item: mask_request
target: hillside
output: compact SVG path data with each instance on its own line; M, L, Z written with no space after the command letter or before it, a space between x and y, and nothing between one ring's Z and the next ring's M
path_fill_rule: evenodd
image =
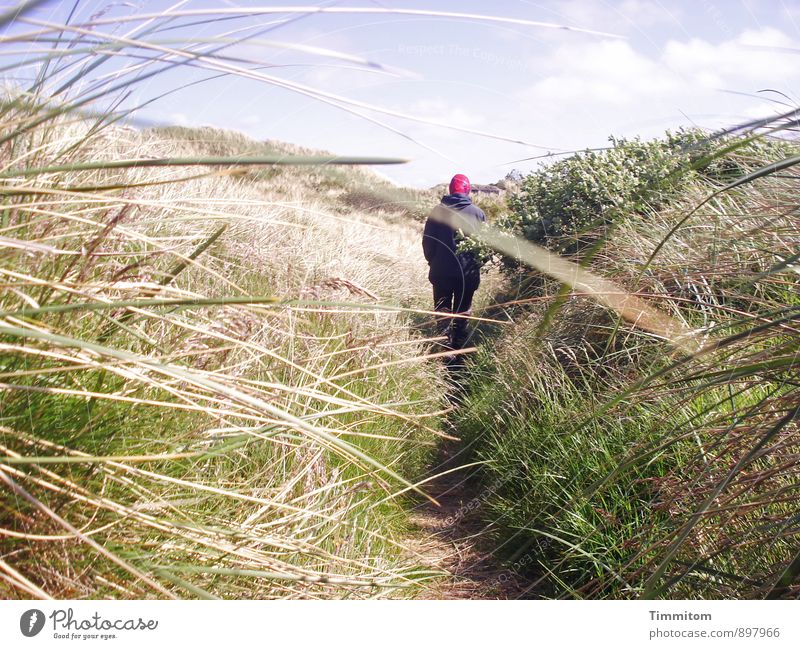
M124 159L309 153L282 145L257 143L234 133L208 129L135 130L111 127L96 131L87 122L62 120L31 132L3 150L2 305L0 362L3 474L1 597L359 597L388 595L411 584L417 565L402 545L406 521L394 495L423 470L437 437L437 413L443 409L444 384L436 369L419 358L427 351L419 324L428 317L396 308L428 309L424 261L417 254L421 227L400 203L374 198L397 190L365 169L337 167L144 167L80 170L82 162ZM51 168L58 161L59 170L17 174L14 170ZM353 207L359 191L369 206Z
M757 598L796 597L798 590L797 508L800 393L798 383L800 284L796 264L800 247L796 140L770 137L709 138L698 131L680 131L650 142L615 140L607 151L580 153L530 174L510 198L502 223L509 233L540 248L517 245L520 256L504 258L506 284L496 299L498 313L514 317L514 326L487 333L478 362L473 367L470 394L455 420L466 444L461 460L482 462L482 518L491 527L497 552L529 580L531 592L559 598ZM547 250L575 263L562 283L528 267L556 267Z

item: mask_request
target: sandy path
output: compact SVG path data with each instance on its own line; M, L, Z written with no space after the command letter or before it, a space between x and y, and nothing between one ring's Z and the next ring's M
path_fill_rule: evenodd
M493 554L492 529L481 520L481 510L488 492L469 479L473 467L441 475L422 487L441 504L437 507L428 501L420 501L413 509L409 519L414 527L411 537L404 542L422 565L444 573L444 578L431 580L416 598L423 599L513 599L531 596L524 593L526 582L504 566ZM440 451L440 462L435 471L440 473L461 465L456 455L459 442L449 442Z

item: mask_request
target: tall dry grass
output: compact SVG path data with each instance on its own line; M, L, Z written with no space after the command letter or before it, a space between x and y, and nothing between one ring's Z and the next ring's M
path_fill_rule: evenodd
M575 283L539 280L537 293L519 296L529 306L498 345L484 351L476 370L472 392L458 419L474 454L487 463L486 483L503 485L488 497L487 519L494 523L498 550L529 573L532 591L554 597L796 597L798 582L797 490L800 395L798 388L798 220L795 142L753 149L743 138L719 144L725 167L733 170L733 179L695 178L660 209L621 213L605 230L578 234L597 243L578 257L593 273L620 288L617 296L631 306L633 296L686 332L676 344L642 318L628 316Z
M243 138L221 131L185 132L183 139L157 130L142 132L111 127L93 133L86 120L58 120L5 148L2 268L2 477L4 484L2 590L6 597L324 597L382 596L415 583L414 563L402 547L403 516L392 495L408 487L405 477L418 475L434 440L443 383L419 358L425 350L406 313L383 303L423 306L423 264L407 251L419 236L416 225L386 227L374 214L339 214L312 174L283 174L279 183L233 168L144 168L76 170L15 177L13 169L41 167L67 149L70 161L204 156L212 145L228 156L243 155Z
M294 9L259 24L248 10L172 10L151 15L110 7L109 15L78 5L61 24L34 10L42 3L26 1L0 18L6 29L0 45L17 49L5 69L22 80L7 88L1 105L0 186L4 197L0 222L0 391L2 508L0 582L3 595L17 597L373 597L404 593L423 576L400 542L405 520L397 495L413 489L438 435L437 419L445 407L443 380L425 360L426 346L411 319L428 305L426 273L419 255L418 195L400 190L352 164L398 162L379 158L344 158L275 143L256 143L229 132L169 128L138 131L122 125L137 109L159 99L131 92L177 69L246 79L316 99L397 131L372 114L427 121L297 84L265 71L266 62L233 55L235 46L252 42L269 51L290 50L384 74L403 74L362 57L263 38L293 17ZM187 38L180 26L199 22L211 28L207 36ZM421 11L420 16L458 17L462 14Z

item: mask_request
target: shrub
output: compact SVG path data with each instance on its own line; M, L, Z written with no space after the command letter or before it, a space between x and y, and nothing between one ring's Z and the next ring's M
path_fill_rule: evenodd
M509 219L512 228L557 211L558 204L546 189L560 195L574 217L587 219L604 205L615 230L582 259L595 272L704 334L704 353L684 355L576 294L563 291L555 280L540 279L526 316L479 358L465 405L458 413L459 429L484 468L486 484L501 484L484 503L503 552L514 562L528 566L549 595L592 597L758 597L797 596L798 580L796 499L800 406L797 326L800 278L789 264L798 257L797 175L769 172L775 163L797 155L796 143L767 140L696 141L690 133L681 154L685 162L667 177L657 178L657 160L670 169L676 161L662 156L664 143L637 144L634 150L649 151L642 169L656 174L649 183L633 172L633 150L582 154L527 177L522 194L510 202L520 207ZM591 222L537 241L563 252L581 235L595 235ZM614 201L603 202L596 179L606 172L619 190ZM590 159L600 160L599 172L583 166ZM747 180L723 192L719 190L739 179Z
M685 178L692 173L686 143L692 134L681 133L661 140L644 142L637 138L632 140L610 138L612 146L607 150L582 152L528 175L522 183L520 190L509 198L511 214L503 225L532 241L559 250L571 248L585 240L587 233L611 222L621 214L642 213L650 209L657 209L680 189Z
M749 162L780 158L787 146L785 142L761 139L743 142L730 138L712 142L699 130L680 130L651 141L611 137L608 150L582 152L532 173L522 180L520 189L508 198L509 210L499 222L502 227L531 241L561 252L575 252L607 233L606 227L621 217L628 218L644 217L662 209L683 192L691 181L699 178L725 184L748 173L752 167ZM513 259L506 262L507 268L518 268ZM735 154L726 153L732 142Z

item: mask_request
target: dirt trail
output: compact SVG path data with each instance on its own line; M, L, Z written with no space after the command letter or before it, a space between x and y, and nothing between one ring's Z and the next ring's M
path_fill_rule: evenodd
M525 594L525 586L512 571L506 568L492 555L491 530L481 519L481 510L486 494L469 479L472 467L439 476L424 485L424 489L441 504L437 507L428 501L418 503L409 517L418 532L405 543L416 555L421 564L445 573L445 578L432 580L416 598L421 599L514 599L531 596ZM435 472L440 473L464 463L457 457L459 442L449 442L440 449L440 460Z

